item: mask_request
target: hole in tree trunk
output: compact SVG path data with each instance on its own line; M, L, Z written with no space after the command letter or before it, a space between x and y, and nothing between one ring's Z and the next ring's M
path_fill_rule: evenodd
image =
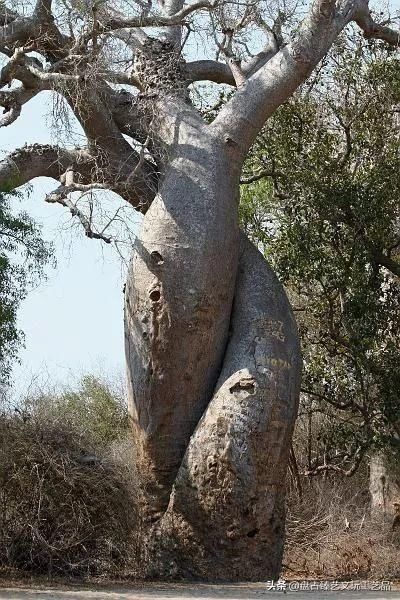
M157 290L152 290L149 295L150 299L154 302L155 302L159 301L161 296L160 291L156 289Z
M155 251L153 251L150 256L155 264L160 265L164 263L164 260L162 256L159 252Z
M259 530L260 529L256 528L254 529L253 529L247 533L247 537L252 538L256 536L257 534L258 532L259 534Z
M255 383L254 379L250 378L244 378L239 381L235 383L232 387L229 388L230 393L232 393L240 391L245 390L249 393L254 393L255 391Z

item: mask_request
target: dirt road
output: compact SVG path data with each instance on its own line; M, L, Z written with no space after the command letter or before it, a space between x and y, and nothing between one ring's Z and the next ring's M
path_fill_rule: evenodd
M170 584L160 585L153 585L140 586L106 587L81 588L77 586L54 588L42 586L38 587L0 587L0 600L144 600L165 599L188 600L192 599L207 600L248 600L264 598L268 600L283 598L289 596L295 600L383 600L400 599L400 591L370 590L357 590L353 588L341 590L329 591L310 589L306 591L293 591L289 589L284 590L267 591L267 584L216 585L174 585Z

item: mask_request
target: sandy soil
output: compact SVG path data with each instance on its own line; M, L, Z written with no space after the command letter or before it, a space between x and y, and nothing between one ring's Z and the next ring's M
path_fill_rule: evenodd
M327 591L322 589L310 589L310 585L305 584L309 591L297 591L292 588L301 587L301 583L294 585L286 584L286 590L276 590L268 591L268 583L223 585L187 584L163 584L85 585L68 584L48 585L44 583L8 582L0 583L0 600L137 600L168 599L186 600L197 598L201 600L216 600L221 599L232 600L259 599L264 598L271 599L289 595L297 600L304 600L314 598L320 600L375 600L400 599L400 591L398 586L392 586L392 591L364 589L356 590L352 583L347 589Z

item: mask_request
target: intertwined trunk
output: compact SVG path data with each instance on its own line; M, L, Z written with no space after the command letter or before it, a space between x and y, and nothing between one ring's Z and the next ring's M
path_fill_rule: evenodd
M90 2L57 3L53 0L37 0L30 15L20 14L0 2L0 53L9 58L0 74L0 105L6 109L0 127L12 124L20 115L22 106L42 91L53 91L66 100L86 135L85 147L75 148L35 144L15 151L0 162L0 188L8 191L44 175L60 182L45 201L65 207L79 220L87 236L112 243L105 229L93 226L93 202L86 208L70 198L76 193L86 195L96 189L111 189L146 216L135 244L125 292L125 342L129 387L129 405L136 448L143 523L142 548L154 575L196 577L207 579L272 579L279 574L283 543L285 478L290 438L296 415L301 362L296 327L285 293L261 255L239 232L237 211L239 178L245 157L268 118L304 83L348 23L355 20L365 35L399 46L398 32L373 20L366 0L312 0L307 15L286 41L285 31L294 16L280 11L272 27L273 14L252 2L186 2L179 0L138 3L137 11L128 3ZM190 102L189 87L200 80L233 86L233 94L210 124ZM212 32L218 59L187 60L188 37L198 28L203 33L191 46L202 45L207 31ZM257 37L265 37L263 50L246 61L235 55L251 26L257 25ZM209 18L197 18L201 10L209 12Z
M176 126L176 142L159 194L147 213L135 246L125 293L125 330L131 413L137 452L147 556L152 576L177 576L232 580L269 578L279 575L283 542L285 477L290 437L296 415L300 369L299 349L295 323L285 293L261 255L243 236L240 240L237 219L238 179L241 165L234 143L229 139L221 140L207 128L194 124L184 127Z

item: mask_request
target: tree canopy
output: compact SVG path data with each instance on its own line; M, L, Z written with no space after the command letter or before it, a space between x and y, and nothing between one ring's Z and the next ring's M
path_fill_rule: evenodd
M19 329L17 323L18 308L30 289L44 273L44 267L52 257L52 246L42 240L40 228L27 213L22 211L17 213L11 208L11 204L15 205L17 198L8 194L0 194L0 383L4 384L8 381L13 361L16 360L18 348L23 339L22 333Z
M374 42L365 43L357 33L340 39L313 78L271 118L254 145L243 176L241 216L245 229L263 249L290 291L300 328L305 362L302 387L304 396L303 413L323 414L320 437L312 461L303 467L311 474L330 469L352 473L368 450L381 447L398 448L400 442L398 412L400 381L398 368L400 341L400 206L400 157L399 146L400 62L390 49Z
M307 16L292 2L241 2L200 0L185 5L182 0L120 2L116 0L44 0L17 2L0 2L0 52L4 60L0 81L0 105L5 108L0 124L4 128L15 122L26 104L41 92L54 92L54 121L64 134L65 147L37 144L14 152L0 164L0 187L7 189L20 186L38 176L48 176L62 182L45 200L65 206L81 223L86 235L110 241L97 223L93 204L77 205L72 193L87 195L97 189L112 189L140 212L146 212L157 191L159 176L171 140L161 121L166 118L170 127L181 109L191 115L186 89L195 89L198 82L231 86L237 90L216 120L215 129L236 142L241 155L245 154L258 129L274 111L309 75L344 28L354 21L368 40L381 39L397 47L398 32L388 26L391 22L370 10L367 0L348 0L336 12L334 0L320 0L310 4ZM82 146L73 148L70 143L72 113L82 127L87 140ZM159 100L174 89L175 100L162 107ZM176 101L179 96L186 108Z

